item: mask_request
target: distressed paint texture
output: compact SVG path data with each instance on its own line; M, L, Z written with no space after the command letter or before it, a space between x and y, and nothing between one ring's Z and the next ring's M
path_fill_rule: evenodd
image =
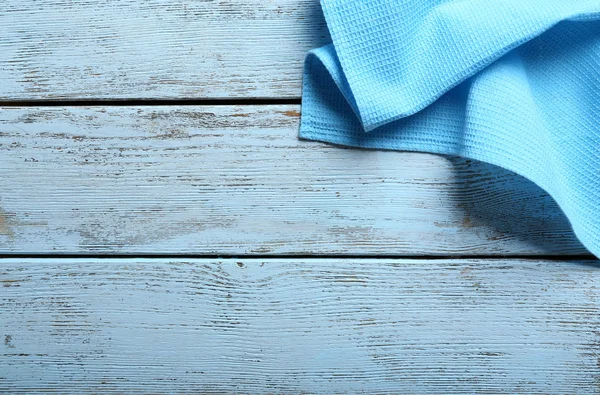
M446 393L597 394L600 388L600 333L600 279L597 264L577 262L505 260L289 259L252 260L104 259L5 259L0 262L0 315L4 344L0 344L0 390L87 393L137 392L152 393Z
M499 172L481 163L424 154L342 149L324 144L297 140L298 106L236 106L67 107L0 108L0 252L7 253L45 254L49 253L240 254L324 254L381 255L586 254L571 232L570 227L554 202L536 186L508 171Z
M481 163L423 154L344 149L297 139L299 106L106 106L0 108L0 254L44 254L47 258L0 258L0 392L113 393L550 393L600 394L599 280L597 263L510 259L402 260L382 257L386 255L494 255L585 254L555 203L540 189L517 175ZM302 60L306 51L329 41L317 0L131 1L3 0L0 5L0 101L130 99L299 98ZM266 255L270 259L95 259L85 254L127 254ZM378 256L370 259L317 258L322 254ZM314 254L314 259L282 259L279 254ZM80 255L72 260L50 256L63 253Z
M225 1L199 0L155 0L139 1L93 0L81 2L68 0L3 0L0 4L0 100L161 98L166 99L199 98L286 98L299 97L302 63L306 51L330 41L318 0L229 0Z

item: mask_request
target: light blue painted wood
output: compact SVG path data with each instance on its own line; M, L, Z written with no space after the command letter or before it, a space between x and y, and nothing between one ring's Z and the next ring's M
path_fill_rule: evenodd
M0 391L79 393L235 393L600 393L598 267L585 263L509 260L409 260L279 259L265 260L89 259L0 259ZM296 140L298 106L232 107L97 107L85 108L0 108L0 253L319 254L584 254L554 203L535 186L509 172L498 174L483 164L419 154L348 150ZM327 33L316 0L165 1L121 2L117 1L7 0L0 3L0 100L155 98L299 97L302 58L307 50L325 43Z
M83 2L67 0L1 0L0 8L0 100L155 98L292 97L299 97L302 64L306 51L328 42L328 34L317 0L236 0L216 1L194 0L146 0L142 1L92 0Z
M510 172L494 170L490 165L423 154L340 149L329 145L297 140L299 106L245 106L97 107L85 108L72 107L0 108L0 253L131 253L236 255L241 254L466 255L521 254L586 254L571 232L569 225L551 198L534 185Z
M72 393L177 393L451 393L596 394L600 387L600 332L600 266L576 262L504 260L399 260L383 259L349 260L314 259L306 260L274 259L269 260L57 259L5 259L0 261L0 319L4 341L0 348L0 390Z

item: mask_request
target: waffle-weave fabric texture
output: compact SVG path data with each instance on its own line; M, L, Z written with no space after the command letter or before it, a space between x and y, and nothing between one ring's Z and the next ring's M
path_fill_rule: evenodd
M486 162L508 169L533 181L552 196L567 216L577 237L591 252L600 258L600 0L322 0L321 4L333 43L309 52L305 62L300 137L349 146L426 152L465 157Z

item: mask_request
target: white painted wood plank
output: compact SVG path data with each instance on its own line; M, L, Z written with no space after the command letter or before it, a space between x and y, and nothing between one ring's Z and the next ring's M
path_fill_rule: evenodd
M141 1L91 0L80 2L65 0L1 0L0 8L0 100L159 98L163 99L240 97L245 98L284 98L299 97L302 64L305 52L330 41L318 0L149 0Z
M226 255L249 254L385 254L389 255L578 254L586 253L572 235L567 221L551 199L531 183L511 173L495 171L490 165L423 154L346 149L297 139L299 106L205 107L187 106L180 107L0 108L0 253L84 253L205 254Z
M448 393L596 394L600 388L600 287L598 263L503 260L404 260L380 259L352 260L231 260L91 259L7 259L0 261L0 318L3 341L0 345L0 390L72 393L292 393Z

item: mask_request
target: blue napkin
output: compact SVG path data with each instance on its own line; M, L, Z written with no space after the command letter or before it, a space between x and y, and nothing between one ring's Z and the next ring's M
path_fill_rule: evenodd
M427 152L466 157L504 167L535 182L553 197L569 219L577 237L594 254L600 258L600 0L322 0L322 6L333 43L308 53L305 64L300 137L349 146Z

